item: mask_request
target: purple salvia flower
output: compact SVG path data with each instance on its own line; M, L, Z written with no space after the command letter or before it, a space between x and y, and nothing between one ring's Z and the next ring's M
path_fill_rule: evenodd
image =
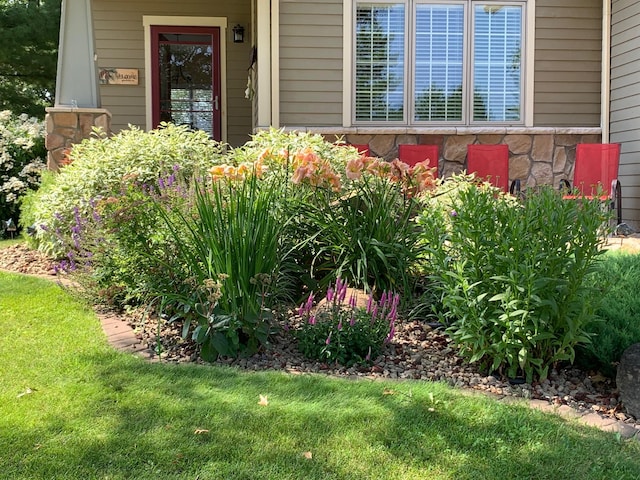
M395 324L393 321L391 324L391 327L388 335L385 340L385 343L389 343L392 340L395 333Z
M326 298L328 302L332 302L334 298L334 291L332 287L329 287L327 291Z
M305 307L307 311L307 312L311 311L313 304L314 296L313 292L311 292L307 300Z
M371 293L368 299L366 310L367 313L371 313L373 306L374 301L373 300L373 293Z
M309 325L315 325L316 323L316 319L315 315L311 315L308 321Z
M340 277L337 277L336 279L335 286L335 291L339 293L342 287L342 281Z
M328 345L330 345L331 341L332 332L330 332L326 340L325 339L325 344Z
M345 282L344 281L340 289L339 290L339 296L338 301L341 305L343 303L346 297L347 291L347 283Z
M158 180L158 184L160 189L164 189L165 187L164 179L161 176Z
M386 306L387 300L387 290L383 291L383 292L379 303L382 309L383 308Z
M349 299L349 306L351 309L355 309L357 305L357 303L356 294L354 293L353 292Z
M352 313L351 318L349 323L352 328L355 324L356 318L355 320L355 315L356 314Z
M372 320L373 321L377 318L378 314L378 305L376 304L374 304L371 312Z
M172 174L168 177L167 182L167 186L170 187L175 183L175 176L176 175Z
M173 168L173 172L176 173L180 170L180 165L178 164L174 164Z
M40 229L44 231L44 232L48 232L49 231L49 227L45 224L41 224L40 227Z
M298 309L298 315L300 316L304 316L305 313L304 304L301 304L299 308Z

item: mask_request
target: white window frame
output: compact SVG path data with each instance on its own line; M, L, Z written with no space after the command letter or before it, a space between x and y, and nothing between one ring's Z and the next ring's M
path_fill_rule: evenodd
M419 3L449 3L465 5L465 20L467 25L471 25L473 13L472 4L469 0L405 0L401 1L389 0L344 0L343 7L343 84L345 85L343 99L343 127L363 127L432 127L436 125L444 127L477 127L489 129L493 127L518 126L533 127L535 40L535 0L505 1L488 1L483 3L511 4L523 6L524 21L522 26L523 50L524 59L521 64L522 106L521 119L517 122L501 122L473 121L471 109L468 103L470 97L472 66L468 57L472 43L472 35L466 35L463 81L466 88L463 100L463 122L413 122L414 109L413 94L413 77L415 65L414 47L415 13L414 4ZM405 62L405 104L403 121L377 122L355 121L355 26L356 4L360 1L367 3L403 3L405 7L405 31L410 32L405 38L405 60L411 56L410 62Z

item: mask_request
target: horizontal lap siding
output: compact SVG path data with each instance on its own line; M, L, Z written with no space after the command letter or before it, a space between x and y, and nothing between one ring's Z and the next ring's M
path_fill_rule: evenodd
M635 228L640 227L640 3L634 0L613 0L612 8L611 79L611 114L610 135L611 141L622 144L621 162L619 176L623 191L623 219Z
M602 0L537 0L536 5L534 121L535 126L600 126L602 23Z
M102 105L112 113L112 126L115 131L126 128L129 123L144 128L146 124L145 101L145 61L143 15L172 16L226 17L228 21L227 45L227 116L228 142L237 146L248 140L251 129L251 102L244 98L251 45L250 31L251 5L249 0L231 0L224 2L212 2L208 0L182 0L178 2L171 0L93 0L94 30L99 67L134 68L140 71L139 86L101 85L100 90ZM234 44L231 37L231 28L238 23L245 27L245 43Z
M280 125L285 126L333 126L342 124L342 93L343 89L342 72L343 44L343 8L341 0L327 0L319 2L288 0L280 0L280 71Z

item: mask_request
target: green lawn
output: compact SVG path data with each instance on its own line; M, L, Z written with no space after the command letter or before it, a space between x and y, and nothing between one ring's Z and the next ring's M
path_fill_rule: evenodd
M321 376L254 373L220 367L154 364L109 348L94 313L76 302L59 287L47 281L0 272L0 454L0 479L487 479L640 479L640 444L528 408L522 404L506 405L482 396L467 396L443 385L416 381L397 383L329 379ZM268 405L259 405L260 395L267 396Z

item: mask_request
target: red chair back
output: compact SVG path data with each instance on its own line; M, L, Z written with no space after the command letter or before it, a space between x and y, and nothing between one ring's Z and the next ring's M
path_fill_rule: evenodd
M398 146L398 159L412 167L418 163L429 159L429 168L435 168L434 177L437 177L438 169L439 153L437 145L418 145L402 144Z
M370 150L368 144L349 144L350 146L355 147L362 156L370 157Z
M467 146L467 173L474 173L479 177L506 192L509 192L509 150L508 145L504 144L488 145L473 144Z
M612 181L617 179L620 154L620 144L578 144L576 148L576 158L574 167L573 186L579 190L583 196L592 197L596 194L599 185L602 187L603 199L611 197L611 189Z

